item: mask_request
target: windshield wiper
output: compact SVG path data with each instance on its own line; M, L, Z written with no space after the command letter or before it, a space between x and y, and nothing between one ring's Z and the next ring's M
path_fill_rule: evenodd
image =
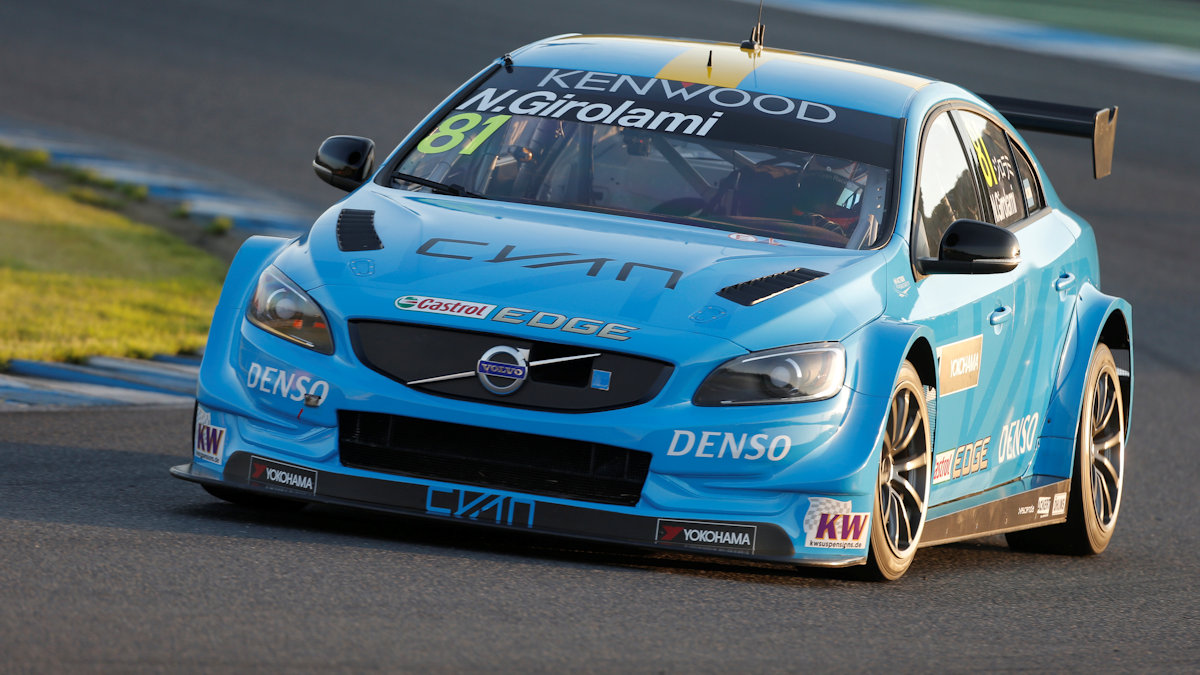
M488 199L485 196L466 190L463 186L455 184L447 184L421 177L397 171L392 173L390 177L392 181L401 181L413 183L432 189L435 193L482 199Z

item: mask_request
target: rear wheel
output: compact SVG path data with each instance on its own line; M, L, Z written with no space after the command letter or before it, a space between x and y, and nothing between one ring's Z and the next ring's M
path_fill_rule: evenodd
M1102 344L1096 347L1089 368L1079 422L1067 522L1058 525L1006 534L1010 547L1020 550L1083 555L1097 554L1105 550L1114 532L1123 489L1125 425L1124 403L1115 361L1108 347Z
M862 573L866 578L876 580L896 580L905 573L914 558L925 522L930 484L931 445L925 393L915 368L907 360L902 366L894 388L881 451L867 565Z
M223 500L240 506L262 510L283 511L292 511L299 510L306 506L306 502L270 496L248 491L216 485L202 484L203 489L213 496Z

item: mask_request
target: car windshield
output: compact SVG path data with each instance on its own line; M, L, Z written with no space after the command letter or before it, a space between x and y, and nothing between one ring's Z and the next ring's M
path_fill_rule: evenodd
M894 146L854 136L864 113L850 129L818 127L826 117L839 116L854 123L856 113L811 103L802 115L793 112L804 103L778 96L757 95L741 114L730 105L754 94L740 90L703 88L675 83L663 85L668 103L654 100L656 78L628 79L635 97L594 94L595 77L578 93L566 92L579 80L553 72L536 86L486 86L445 115L394 168L393 186L416 191L438 190L427 181L444 184L451 193L669 221L748 235L845 248L870 248L884 235ZM669 100L671 91L692 94L687 107ZM762 144L763 139L786 139L788 148ZM405 180L405 175L425 179L424 185ZM886 138L894 126L875 133Z

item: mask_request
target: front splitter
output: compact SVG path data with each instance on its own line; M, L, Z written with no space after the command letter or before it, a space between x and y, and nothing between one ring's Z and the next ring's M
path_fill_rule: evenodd
M172 467L171 474L184 480L294 500L351 507L430 519L475 524L487 527L525 531L641 547L657 551L668 549L711 555L832 567L863 563L862 555L797 559L792 541L781 527L772 523L698 519L689 516L639 515L559 503L533 495L435 482L416 482L403 476L381 479L301 466L244 452L234 452L221 470L188 464Z

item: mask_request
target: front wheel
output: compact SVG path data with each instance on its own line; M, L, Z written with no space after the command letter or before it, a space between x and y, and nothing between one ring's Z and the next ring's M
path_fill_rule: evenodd
M930 484L931 442L925 393L915 368L906 360L902 366L894 387L880 455L867 565L862 575L871 580L896 580L906 572L914 558L925 522Z
M1067 522L1058 525L1010 533L1006 536L1010 547L1019 550L1080 555L1098 554L1105 550L1114 532L1123 491L1125 426L1124 403L1115 361L1108 346L1101 344L1096 347L1089 367L1077 434L1074 470L1072 474Z

